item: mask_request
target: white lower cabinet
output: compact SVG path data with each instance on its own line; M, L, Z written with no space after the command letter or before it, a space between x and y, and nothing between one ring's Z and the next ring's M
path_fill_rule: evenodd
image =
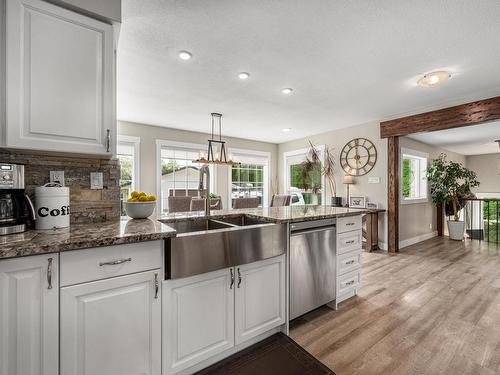
M58 254L51 254L21 258L0 260L0 375L58 375L58 351L59 347L58 314L59 305Z
M163 290L164 316L164 346L165 374L174 374L234 346L234 269L230 268L182 279L165 281Z
M267 331L285 322L285 267L284 256L265 260L258 262L236 267L237 282L235 292L235 344L237 345L249 339Z
M65 287L61 288L61 309L60 313L61 341L60 355L61 365L61 373L65 375L161 375L161 317L160 270L143 272Z
M180 279L165 281L163 285L163 339L163 357L164 375L175 374L184 370L189 373L189 368L284 323L285 319L285 255L250 264Z

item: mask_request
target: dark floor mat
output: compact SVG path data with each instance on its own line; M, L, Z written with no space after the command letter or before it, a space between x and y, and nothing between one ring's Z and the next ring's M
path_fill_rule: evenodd
M297 343L287 336L282 333L278 333L237 353L195 374L198 375L287 375L336 375L329 369L301 347Z

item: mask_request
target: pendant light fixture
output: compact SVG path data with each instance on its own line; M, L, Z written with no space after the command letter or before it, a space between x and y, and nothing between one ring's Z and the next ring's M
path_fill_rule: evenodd
M198 159L193 162L208 164L233 165L239 163L234 161L232 155L228 156L225 143L222 139L222 114L218 113L211 113L211 139L208 140L208 147L207 154L201 151L199 153ZM217 133L217 127L218 129L218 136Z

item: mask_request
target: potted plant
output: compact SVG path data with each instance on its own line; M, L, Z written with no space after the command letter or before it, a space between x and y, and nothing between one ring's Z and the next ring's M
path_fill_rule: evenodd
M332 148L326 147L325 150L324 165L322 170L322 174L326 177L332 194L331 201L331 205L335 207L342 207L342 197L337 197L336 194L335 169L335 164L336 166L333 150Z
M452 161L446 160L446 154L441 154L437 159L433 160L427 171L427 177L430 188L430 192L433 203L437 204L450 205L453 213L453 220L448 220L447 224L450 239L462 241L465 229L465 222L460 219L460 211L463 205L463 200L470 192L471 188L479 186L475 172L466 168L460 163Z

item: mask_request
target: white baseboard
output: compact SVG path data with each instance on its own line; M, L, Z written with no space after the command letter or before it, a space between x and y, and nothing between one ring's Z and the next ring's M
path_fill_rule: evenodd
M399 242L399 247L400 249L426 240L437 236L439 232L436 231L424 234L411 238L404 240Z

